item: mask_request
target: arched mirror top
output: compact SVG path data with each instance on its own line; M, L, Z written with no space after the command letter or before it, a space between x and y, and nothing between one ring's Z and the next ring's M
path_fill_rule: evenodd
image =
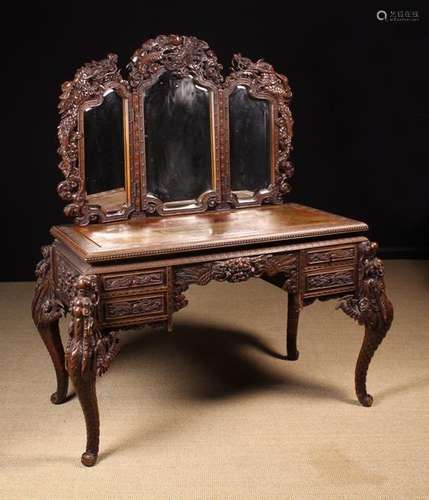
M217 58L206 42L191 36L162 35L147 41L134 53L128 66L130 86L136 88L148 82L154 81L162 72L169 71L178 76L185 77L191 76L202 82L211 83L215 86L220 87L223 81L222 70L222 65L218 63Z

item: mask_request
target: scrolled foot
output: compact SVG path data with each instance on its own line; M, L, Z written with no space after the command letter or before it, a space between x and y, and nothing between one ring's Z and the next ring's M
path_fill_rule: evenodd
M86 451L88 452L83 453L81 459L82 464L86 466L87 467L91 467L95 465L97 461L98 457L98 455L94 453L90 452Z
M365 395L358 395L358 399L362 406L367 407L371 407L373 403L373 398L371 395L367 394Z

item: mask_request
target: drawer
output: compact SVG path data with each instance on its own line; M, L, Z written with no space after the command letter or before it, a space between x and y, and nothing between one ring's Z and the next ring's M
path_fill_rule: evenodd
M320 248L306 251L305 260L305 266L311 266L334 263L337 263L338 265L347 264L347 261L354 261L356 253L356 247L353 245L349 245L349 246L322 248Z
M143 319L147 317L165 315L166 313L166 295L163 293L146 295L137 297L130 297L118 299L105 300L103 310L104 321L109 322L131 318L143 317L141 318Z
M134 289L148 287L162 286L166 284L166 269L158 269L152 270L142 271L132 273L108 275L102 277L103 286L103 290L107 292L118 290Z
M346 269L324 270L320 270L317 272L307 272L305 275L305 292L316 292L324 290L333 290L346 288L347 289L354 287L356 273L354 268L344 268Z

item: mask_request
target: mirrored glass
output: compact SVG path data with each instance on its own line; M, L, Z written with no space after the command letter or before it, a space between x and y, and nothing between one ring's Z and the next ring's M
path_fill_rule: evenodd
M268 101L250 96L247 87L239 85L229 97L229 128L230 150L230 168L231 190L241 192L238 198L251 198L255 192L268 187L271 182L271 156L270 133L270 105Z
M84 112L84 157L86 190L90 203L95 203L109 208L126 202L125 185L124 123L123 99L113 90L105 94L103 101L100 105L90 108Z
M145 151L148 192L156 196L164 202L196 199L203 193L212 189L212 168L210 102L210 90L198 84L190 77L181 78L170 72L165 72L156 83L145 92L144 103Z

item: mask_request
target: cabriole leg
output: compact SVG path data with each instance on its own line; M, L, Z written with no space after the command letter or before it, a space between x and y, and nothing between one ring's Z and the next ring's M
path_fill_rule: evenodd
M52 360L56 374L57 384L57 390L51 396L52 403L57 404L63 403L66 399L68 387L68 376L65 366L64 350L60 335L58 323L64 309L62 303L56 298L52 278L52 246L43 246L42 251L43 258L36 267L36 273L37 279L35 293L32 305L32 314L33 320L46 347Z
M96 393L96 372L92 367L86 370L82 374L81 366L78 364L69 369L70 375L81 405L85 420L87 437L86 449L81 458L83 465L88 466L93 466L97 462L99 447L99 414Z
M66 366L76 390L84 415L86 424L87 440L86 449L81 458L82 463L86 466L93 466L97 461L99 446L99 416L95 385L97 368L97 349L100 344L101 336L97 319L98 295L96 276L80 276L75 281L72 300L70 306L69 340L66 351Z
M382 341L390 327L393 319L393 307L386 294L384 279L384 268L381 260L376 257L377 244L366 241L360 245L359 282L359 289L356 296L344 297L337 306L360 324L365 326L365 334L356 365L355 376L355 386L358 399L362 405L368 407L372 405L373 399L371 395L367 393L366 381L369 364L376 350Z

